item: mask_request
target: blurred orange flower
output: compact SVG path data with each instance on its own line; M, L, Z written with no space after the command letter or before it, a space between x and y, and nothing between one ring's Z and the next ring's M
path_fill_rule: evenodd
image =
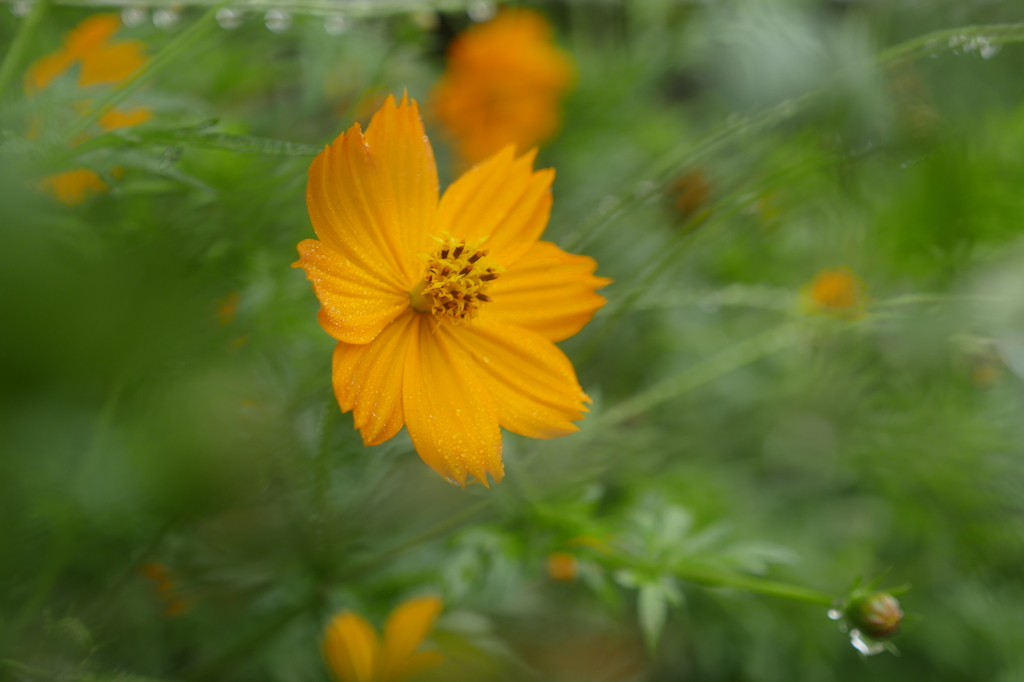
M548 575L551 579L557 581L570 581L576 579L578 572L578 560L573 554L563 551L550 553L547 560Z
M550 242L538 241L548 222L554 170L532 171L534 151L515 159L511 145L463 175L440 198L435 160L414 100L388 98L363 135L357 123L316 157L309 170L306 205L318 238L299 243L300 260L293 266L304 268L322 305L318 319L325 330L339 341L333 357L333 386L342 411L354 411L354 422L367 446L385 442L406 425L420 458L450 482L465 486L470 476L486 486L488 473L498 482L503 477L501 426L528 437L553 438L575 432L589 400L578 384L572 364L555 344L579 331L606 300L593 292L611 281L592 275L597 265L590 257L568 254Z
M69 206L81 204L92 194L105 191L107 186L95 171L87 169L78 169L45 177L40 182L40 187L54 196L62 203Z
M575 76L571 58L553 43L551 27L542 15L527 9L502 10L493 20L471 27L456 38L449 47L447 70L431 94L431 112L455 142L460 159L467 165L490 156L509 144L514 144L520 152L544 142L556 133L561 123L560 101Z
M171 617L182 615L191 608L191 604L182 594L179 584L172 571L164 565L157 562L149 562L140 569L141 573L155 583L158 595L165 605L164 615Z
M354 612L346 611L334 617L327 628L323 644L324 656L340 682L399 682L439 664L443 660L439 652L415 650L428 634L442 609L442 601L434 596L409 599L393 611L385 625L383 643L371 624Z
M821 270L812 281L802 289L801 298L805 311L811 314L821 314L844 319L858 319L864 316L867 299L864 282L847 267Z
M94 15L85 19L67 34L60 49L35 61L25 72L24 89L29 97L46 88L75 65L79 64L78 85L84 87L101 84L116 84L128 77L148 60L143 42L132 40L109 42L121 25L119 15L110 13ZM78 205L92 194L106 190L107 186L95 171L87 169L77 169L43 178L39 186L68 206ZM152 118L152 112L143 106L127 112L112 110L100 117L99 126L106 131L136 126L146 122ZM38 136L40 125L35 119L29 134L30 139Z
M126 78L147 61L144 42L132 40L109 42L121 25L118 14L111 13L89 16L67 34L60 49L39 59L30 66L25 75L25 91L30 94L47 87L77 63L80 67L77 85L84 87L99 84L115 84Z

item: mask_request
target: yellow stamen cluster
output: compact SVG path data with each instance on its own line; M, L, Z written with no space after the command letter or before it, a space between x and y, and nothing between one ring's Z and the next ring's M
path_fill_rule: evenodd
M487 256L488 250L478 250L475 245L469 245L464 241L446 237L434 253L428 256L424 282L412 293L413 307L422 312L431 311L434 315L456 321L472 320L476 315L480 304L492 301L486 293L489 286L499 275L499 268Z

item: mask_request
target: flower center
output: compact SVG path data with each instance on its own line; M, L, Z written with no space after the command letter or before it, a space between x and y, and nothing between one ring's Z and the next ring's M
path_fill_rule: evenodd
M466 241L445 237L435 251L427 257L427 265L423 281L410 293L411 306L419 312L430 312L436 316L458 321L470 320L475 317L481 304L492 301L486 292L491 282L498 278L500 269L487 255L488 250L477 250L477 244L467 245Z

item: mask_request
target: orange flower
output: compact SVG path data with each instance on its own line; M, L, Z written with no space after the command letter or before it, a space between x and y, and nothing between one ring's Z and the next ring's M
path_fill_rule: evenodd
M554 343L579 332L606 300L593 292L611 281L591 275L597 266L590 257L567 254L550 242L538 241L549 218L554 170L532 171L534 151L515 159L511 146L464 174L440 198L435 160L414 100L388 98L363 135L357 123L316 157L308 171L307 206L318 240L306 240L297 245L301 258L293 266L304 268L322 305L319 318L324 329L339 341L333 357L333 386L342 411L354 411L354 421L367 446L385 442L406 425L420 458L451 482L464 486L470 476L487 486L487 473L498 482L503 476L500 426L528 437L553 438L574 432L589 399L579 387L572 364Z
M805 311L810 314L821 314L846 319L857 319L864 316L864 308L867 300L864 283L848 267L821 270L816 276L813 281L803 288L801 297Z
M553 44L550 25L543 16L530 9L503 10L493 20L471 27L455 39L449 48L447 70L432 92L432 113L455 141L459 155L467 165L483 159L511 144L524 151L545 141L556 133L561 123L560 100L573 80L573 67L569 56Z
M567 552L562 551L552 553L548 556L547 565L549 577L553 580L558 581L570 581L576 579L578 572L578 561L574 555Z
M46 88L57 78L77 63L80 67L78 85L84 87L99 84L115 84L126 78L147 61L144 42L132 40L109 42L121 25L118 14L99 14L88 17L68 33L61 48L54 52L39 59L30 66L25 75L25 90L30 94Z
M100 84L115 84L128 77L148 60L144 52L145 44L134 40L109 42L121 25L118 14L98 14L87 18L68 33L61 48L39 59L27 69L24 80L25 91L30 96L47 87L76 64L80 66L78 85L84 87ZM107 186L95 171L87 169L78 169L45 177L39 184L42 189L52 194L65 205L73 206L83 203L90 195L107 190ZM146 122L152 118L152 112L148 108L140 107L128 112L112 110L100 117L99 126L106 131L135 126ZM34 119L28 137L33 140L38 136L41 125L38 119Z
M435 651L415 651L432 628L435 620L442 608L442 601L434 596L408 600L393 611L386 624L382 643L373 627L357 613L347 611L335 616L327 628L323 644L324 656L340 682L399 682L440 663L443 657Z
M92 194L105 191L107 186L95 171L87 169L79 169L48 176L40 180L40 187L54 196L62 203L69 206L81 205Z

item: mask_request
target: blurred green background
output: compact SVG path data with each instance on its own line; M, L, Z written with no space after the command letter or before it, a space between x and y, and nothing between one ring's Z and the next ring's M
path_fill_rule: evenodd
M297 241L313 236L303 201L309 157L212 149L188 134L170 143L166 132L191 127L323 146L354 120L367 121L383 94L404 91L423 101L442 72L447 42L473 22L461 7L354 13L325 31L323 16L297 11L284 31L268 31L260 10L232 30L215 27L132 97L155 112L153 121L76 161L110 174L110 189L73 208L31 189L53 167L53 146L26 138L31 110L17 76L3 96L0 156L0 678L16 680L323 681L331 678L318 650L325 622L340 609L354 609L378 625L402 599L425 592L443 596L446 608L430 640L447 662L424 679L601 682L692 680L1024 680L1024 422L1024 78L1024 29L943 34L917 58L878 60L885 50L935 30L1024 21L1022 1L913 0L726 2L608 0L538 3L579 70L560 134L541 150L538 166L558 169L548 240L598 259L609 303L581 333L563 344L595 406L579 434L541 443L505 434L506 480L492 489L452 487L421 463L404 432L384 445L366 449L330 392L331 339L316 323L317 302L302 272L291 269ZM807 587L842 599L857 579L913 587L899 598L908 616L891 653L863 658L822 606L692 583L678 567L694 565ZM859 320L807 314L805 287L819 271L844 266L863 279L868 298ZM54 51L69 28L99 8L54 6L30 41L28 59ZM148 19L117 34L145 41L153 55L200 16L202 9L183 7L179 24L159 29ZM574 580L553 581L546 565L551 552L570 552L579 560ZM454 176L451 150L428 119L444 186ZM6 52L21 21L3 7L0 42Z

